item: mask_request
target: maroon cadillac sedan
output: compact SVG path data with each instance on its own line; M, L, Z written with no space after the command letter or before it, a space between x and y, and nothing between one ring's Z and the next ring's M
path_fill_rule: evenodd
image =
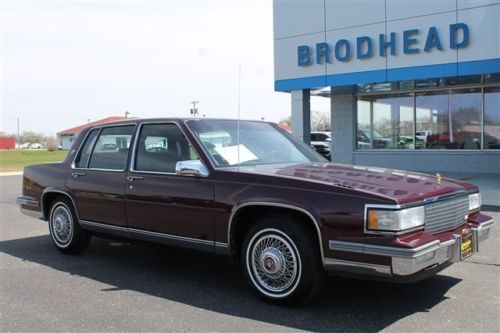
M309 299L321 289L326 273L410 282L430 276L456 262L464 260L478 251L482 242L488 238L493 219L480 213L481 200L478 188L474 185L430 175L373 167L331 164L299 140L270 122L197 119L131 119L88 128L82 132L64 162L30 166L24 169L23 194L17 201L24 213L47 220L51 238L56 248L65 253L79 253L87 247L91 236L110 236L186 247L232 256L240 262L250 286L262 297L273 302L292 304Z

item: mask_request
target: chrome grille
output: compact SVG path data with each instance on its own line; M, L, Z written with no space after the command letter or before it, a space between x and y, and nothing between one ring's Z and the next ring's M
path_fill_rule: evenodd
M431 203L426 205L425 206L425 211L426 217L424 231L434 234L441 232L455 229L466 222L464 217L468 214L469 204L469 200L467 195Z

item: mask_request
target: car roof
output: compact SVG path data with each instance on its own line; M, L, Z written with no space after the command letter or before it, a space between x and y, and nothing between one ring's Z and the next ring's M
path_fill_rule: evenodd
M196 121L202 120L225 121L237 121L237 119L221 118L187 118L173 117L171 118L132 118L124 120L120 120L99 124L92 126L87 127L90 128L97 128L111 126L115 126L133 124L141 123L158 122L183 122L191 120ZM269 123L273 124L275 123L271 122L256 120L240 119L240 121L249 122Z

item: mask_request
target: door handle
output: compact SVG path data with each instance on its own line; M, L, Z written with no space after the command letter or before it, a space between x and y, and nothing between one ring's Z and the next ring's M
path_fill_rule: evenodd
M128 175L127 180L131 182L138 180L142 180L145 179L141 176L129 176Z
M82 172L72 172L72 176L73 178L77 178L81 176L86 176L86 173Z

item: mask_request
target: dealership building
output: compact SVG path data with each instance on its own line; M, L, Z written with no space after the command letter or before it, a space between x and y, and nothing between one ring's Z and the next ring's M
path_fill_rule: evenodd
M340 1L323 0L294 1L274 0L274 47L275 91L291 93L292 132L308 143L310 136L311 95L330 99L332 134L332 160L340 163L375 166L429 172L465 172L500 173L500 0L485 1L473 0L407 1L396 0Z

